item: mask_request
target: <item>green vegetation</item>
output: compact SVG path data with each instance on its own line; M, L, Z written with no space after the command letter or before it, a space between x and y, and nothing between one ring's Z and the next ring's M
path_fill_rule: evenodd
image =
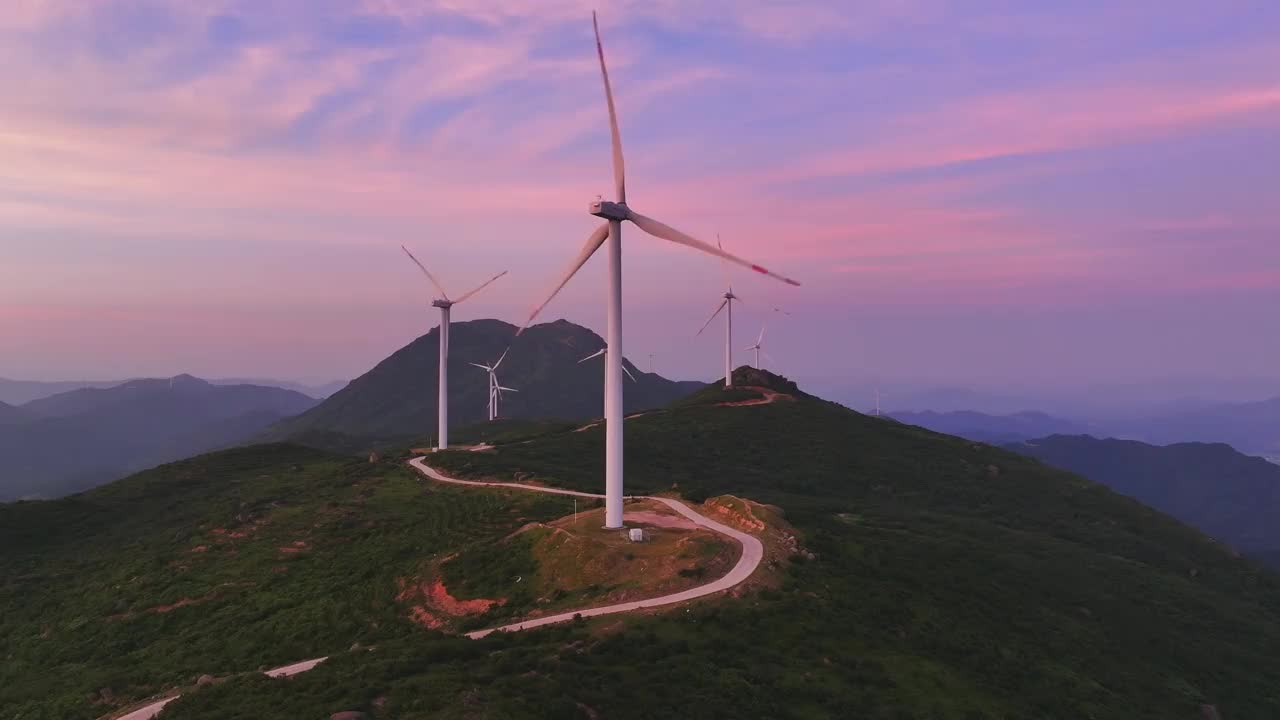
M227 451L165 466L66 500L0 505L0 718L93 718L122 703L191 682L202 673L217 675L274 666L399 637L420 638L438 636L408 622L406 608L396 601L398 579L417 575L432 557L502 537L529 521L557 517L569 511L561 498L426 485L399 462L369 464L282 444Z
M212 694L196 693L174 705L174 718L293 717L261 708L363 709L380 718L543 717L599 717L956 718L1195 718L1202 703L1216 704L1226 719L1280 716L1280 695L1271 679L1280 673L1280 582L1185 526L1093 483L996 448L864 416L830 403L805 398L748 407L690 407L627 421L629 491L725 491L780 505L816 559L792 562L784 586L740 599L698 604L693 610L632 619L623 633L592 634L590 627L546 629L449 648L395 642L288 683L255 682ZM554 435L491 453L444 453L435 459L450 472L503 479L522 473L569 487L598 488L602 434L595 430ZM311 693L358 687L384 705L310 704Z
M339 710L361 710L376 718L592 718L717 717L926 719L1164 719L1197 717L1201 703L1215 704L1227 720L1279 717L1280 580L1183 525L1093 483L1003 450L859 414L814 398L743 407L692 406L627 420L628 492L729 493L781 506L805 551L781 567L782 586L648 616L602 619L471 641L415 629L395 615L394 580L418 569L422 558L463 550L444 572L478 595L494 592L488 583L525 561L503 559L493 543L522 518L536 519L541 496L421 486L400 469L304 455L292 448L253 449L194 461L242 464L211 479L156 476L134 496L112 485L121 503L138 502L128 542L103 520L79 524L72 505L42 517L10 506L0 518L0 541L23 543L28 560L14 568L6 555L3 631L24 634L0 681L0 706L28 703L20 717L85 717L88 691L105 684L57 675L76 662L122 676L113 689L187 681L198 672L241 670L318 654L335 655L315 670L287 681L248 676L190 693L166 709L162 720L321 718ZM243 577L260 584L227 600L210 601L140 622L177 622L179 612L201 613L200 622L176 627L182 645L155 629L139 634L124 663L108 664L87 648L67 650L90 620L119 610L82 601L138 574L166 572L171 557L150 546L189 547L205 516L227 524L235 518L240 496L262 475L318 495L305 512L309 522L322 521L330 493L347 510L334 523L332 561L370 581L347 586L318 569L305 586L320 594L276 591L263 570L214 575L197 589L157 587L129 600L134 611ZM555 433L486 453L457 451L433 455L433 462L452 473L509 480L519 475L570 487L599 490L603 433L595 429ZM56 526L115 546L33 541ZM68 566L97 576L97 586L60 588ZM219 624L220 613L236 614L258 625L252 634ZM283 595L306 612L257 607ZM37 603L19 599L24 581L38 589ZM37 701L51 693L79 704L60 706ZM10 619L12 608L49 620ZM190 502L207 506L193 517L181 517ZM271 540L270 548L300 536L291 531ZM45 626L59 633L51 644L38 638ZM285 516L256 530L288 527ZM59 575L12 580L35 571ZM363 649L334 654L357 640Z

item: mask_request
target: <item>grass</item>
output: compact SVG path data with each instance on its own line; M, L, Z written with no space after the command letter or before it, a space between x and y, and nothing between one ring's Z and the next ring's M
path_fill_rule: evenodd
M589 717L582 705L604 717L955 718L1195 718L1202 703L1216 704L1228 719L1280 716L1280 696L1270 679L1280 672L1280 591L1275 577L1183 525L1087 481L992 447L865 417L829 403L803 398L794 402L735 408L696 406L627 421L629 492L736 493L781 506L815 560L792 559L784 586L731 602L700 603L691 611L628 621L625 631L599 636L587 628L563 628L484 640L485 654L412 670L390 670L367 679L388 702L374 717L538 717L559 702L566 717ZM491 453L443 453L434 460L452 473L509 480L517 473L578 489L599 489L602 434L596 430L561 433ZM175 718L230 717L266 698L301 698L308 691L300 684L242 696L226 704L205 704L198 693L175 709ZM306 683L341 683L336 669L324 669ZM418 648L385 647L386 656L413 658Z
M361 710L376 718L834 718L962 720L1197 717L1201 703L1215 704L1229 720L1279 717L1280 584L1274 576L1183 525L1088 481L991 447L859 415L833 404L802 396L798 401L746 407L691 406L626 421L628 492L729 493L780 506L805 551L779 566L780 585L650 616L606 618L471 642L396 624L377 589L415 567L412 559L456 544L478 554L453 570L470 591L493 592L485 576L511 572L494 543L516 520L501 511L534 500L511 493L434 489L414 500L412 483L387 466L388 489L351 508L352 533L370 518L417 518L364 551L346 534L333 558L380 581L347 590L321 573L307 588L339 588L321 602L311 593L289 593L307 612L291 616L285 642L343 647L355 638L375 649L346 653L289 682L248 676L186 695L165 711L165 720L318 718L342 710ZM510 480L518 474L568 487L599 490L603 433L554 432L489 453L444 452L432 459L450 473ZM57 649L62 664L38 662L38 631L5 617L5 633L22 631L23 666L0 679L0 707L41 696L25 684L82 659ZM169 501L152 499L163 483L140 496L139 524L150 524L198 499L219 523L240 509L235 496L211 481ZM135 682L185 679L209 666L149 631L132 651L147 659ZM311 457L317 476L289 487L339 485L358 495L370 467ZM6 542L14 519L40 537L55 523L89 533L69 507L39 522L25 512L0 517ZM258 638L242 637L228 654L203 633L204 618L178 630L221 658L247 659ZM9 594L2 607L24 606L65 624L90 625L87 609L36 607ZM131 544L102 550L100 583L127 580L138 568L110 568ZM139 550L199 523L194 517L133 536ZM294 460L282 459L263 471L247 456L234 477L287 476ZM249 592L221 611L245 614L271 631L271 613L254 618ZM77 717L52 706L30 704L26 717ZM52 589L60 578L49 576L42 602L81 604ZM146 568L159 573L171 556L146 550ZM52 546L28 550L36 567L55 552ZM173 599L176 591L136 597L136 605ZM90 545L67 544L65 563ZM134 673L129 662L96 672ZM534 520L537 506L509 513ZM55 644L76 641L66 628ZM79 694L95 686L76 680ZM156 666L172 656L174 670Z

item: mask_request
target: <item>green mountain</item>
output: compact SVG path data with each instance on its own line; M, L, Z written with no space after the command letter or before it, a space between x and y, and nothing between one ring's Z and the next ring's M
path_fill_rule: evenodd
M35 400L18 407L27 420L0 425L0 500L29 496L53 497L79 491L160 463L243 442L284 417L314 406L314 400L294 391L248 385L216 386L185 374L171 379L134 380L109 388L83 388Z
M470 363L490 364L511 348L497 374L502 384L519 392L504 394L500 410L503 418L548 418L583 419L601 416L603 404L603 361L598 358L579 364L581 359L605 346L604 340L590 330L563 320L532 326L516 338L516 326L498 320L486 319L450 324L449 401L451 426L458 429L487 419L488 374ZM326 438L326 442L334 442L332 435L374 439L424 437L435 433L437 417L439 340L438 327L410 343L306 413L279 423L263 437L267 440ZM645 373L628 361L626 365L636 380L626 380L626 410L630 412L661 406L698 388L703 383L670 381L654 373Z
M1280 510L1280 466L1256 457L1247 456L1224 444L1186 443L1159 447L1135 441L1057 435L1008 446L1011 450L1040 459L1050 465L1075 472L1192 525L1243 552L1262 556L1280 552L1280 523L1275 522Z
M471 641L410 623L402 598L407 581L429 577L434 564L467 548L483 548L533 522L570 514L570 498L423 483L393 454L375 463L280 444L237 449L167 465L66 500L0 506L0 653L0 716L19 718L89 718L209 673L215 677L327 654L330 660L288 681L247 673L190 691L166 709L161 720L322 718L347 709L381 718L707 718L1158 719L1198 717L1206 704L1230 720L1279 717L1280 579L1191 528L1100 485L1006 450L864 415L802 393L778 378L756 373L753 388L707 388L688 400L626 421L628 492L676 491L691 499L727 492L775 505L795 529L796 553L768 557L759 586L655 614L620 616ZM480 452L452 451L431 455L434 465L463 476L539 481L597 492L602 484L602 429L552 430ZM505 555L469 571L515 596L522 586L508 569L535 566L526 546L507 542Z

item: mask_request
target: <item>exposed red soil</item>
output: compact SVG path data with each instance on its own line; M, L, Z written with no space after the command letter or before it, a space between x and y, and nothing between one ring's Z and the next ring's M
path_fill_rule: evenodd
M199 545L190 549L190 552L195 553L200 553L205 552L209 549L207 545Z
M400 602L416 603L409 608L410 620L429 628L438 629L444 626L448 618L454 618L486 613L491 607L505 603L505 599L484 599L460 600L450 594L442 579L438 578L431 581L411 582L404 578L398 578L397 585L400 590L395 599Z

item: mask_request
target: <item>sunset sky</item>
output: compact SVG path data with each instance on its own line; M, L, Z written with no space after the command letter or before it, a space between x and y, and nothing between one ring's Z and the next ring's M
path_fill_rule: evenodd
M631 205L670 224L802 280L800 289L737 272L734 287L745 299L737 345L751 344L765 310L781 304L794 314L773 326L765 343L783 373L804 381L849 377L987 384L1129 380L1152 376L1280 376L1280 2L1227 0L807 2L789 10L762 0L608 2L479 0L7 0L0 29L0 377L48 379L173 375L351 378L435 324L428 287L397 247L404 242L457 294L504 268L511 274L453 312L455 321L492 316L519 323L595 227L586 203L612 192L605 107L591 33L591 8L598 7L620 115ZM643 368L651 351L664 375L710 379L720 371L719 335L692 339L724 288L717 261L627 230L624 234L627 355ZM544 312L603 331L604 253Z

